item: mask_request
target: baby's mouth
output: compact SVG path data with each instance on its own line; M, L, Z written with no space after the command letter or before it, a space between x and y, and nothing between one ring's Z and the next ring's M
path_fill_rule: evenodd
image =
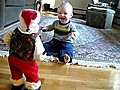
M66 19L64 18L60 18L61 21L64 21Z

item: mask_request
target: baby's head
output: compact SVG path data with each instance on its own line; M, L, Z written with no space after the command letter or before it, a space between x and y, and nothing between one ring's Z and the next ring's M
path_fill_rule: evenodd
M69 22L70 19L73 15L73 9L72 5L68 2L65 2L61 4L58 9L58 19L59 19L61 23L65 24Z
M36 33L39 29L39 25L38 24L40 21L40 13L38 11L31 9L25 9L21 11L19 15L20 22L19 27L19 29L23 31L23 32Z

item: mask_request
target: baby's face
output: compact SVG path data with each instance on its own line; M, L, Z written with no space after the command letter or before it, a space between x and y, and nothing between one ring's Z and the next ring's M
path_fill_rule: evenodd
M72 9L68 7L64 6L65 7L60 7L58 10L58 18L60 21L60 22L64 24L69 22L70 18L73 16Z

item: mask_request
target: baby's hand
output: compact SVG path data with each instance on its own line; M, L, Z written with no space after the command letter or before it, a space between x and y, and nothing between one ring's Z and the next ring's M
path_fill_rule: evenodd
M47 28L43 26L42 27L41 25L39 29L43 31L43 32L47 30Z
M73 40L75 40L75 36L72 32L69 34Z
M44 27L45 26L40 26L39 28L41 31Z

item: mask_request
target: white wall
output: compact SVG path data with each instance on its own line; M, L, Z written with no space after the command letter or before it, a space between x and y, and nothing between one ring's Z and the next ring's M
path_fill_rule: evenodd
M46 4L44 3L50 4L50 8L54 8L55 2L57 0L42 0L42 5Z
M51 8L55 8L53 7L57 8L63 1L67 1L71 3L72 4L74 8L82 9L86 9L89 3L91 3L91 0L42 0L42 4L47 3L51 4ZM119 9L120 7L120 1L118 7Z
M85 9L86 9L89 3L91 3L91 0L65 0L67 1L71 3L72 4L74 8ZM55 0L55 7L58 7L64 0Z
M118 8L120 9L120 2L119 0Z
M64 0L70 2L72 4L73 8L81 9L86 10L87 10L87 7L90 2L91 4L91 0ZM63 0L55 0L55 8L56 8L63 2L65 1ZM86 11L79 10L75 10L74 12L80 14L86 14Z

